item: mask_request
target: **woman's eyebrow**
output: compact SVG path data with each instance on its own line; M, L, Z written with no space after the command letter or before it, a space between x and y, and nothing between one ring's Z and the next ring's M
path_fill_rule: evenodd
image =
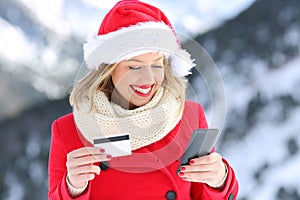
M126 61L129 62L131 61L143 63L144 61L136 59L131 59L129 60ZM156 59L152 62L155 62L163 58L164 57L160 57Z
M164 57L162 56L160 57L153 61L155 62L162 59Z

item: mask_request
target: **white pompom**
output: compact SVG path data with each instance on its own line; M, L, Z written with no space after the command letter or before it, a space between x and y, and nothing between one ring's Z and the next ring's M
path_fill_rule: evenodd
M192 56L186 51L184 50L180 50L168 56L168 63L170 67L172 70L172 74L177 77L183 77L188 75L192 73L190 71L195 65L190 57Z

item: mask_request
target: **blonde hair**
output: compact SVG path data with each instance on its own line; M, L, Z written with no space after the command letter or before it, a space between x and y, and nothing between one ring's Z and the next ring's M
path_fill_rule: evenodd
M108 99L111 101L111 97L114 87L112 80L112 74L118 64L101 64L98 70L94 70L92 71L76 83L70 95L69 103L70 101L71 106L75 106L78 110L80 103L90 100L90 111L95 111L94 94L98 91L104 92ZM165 71L165 77L163 83L162 81L162 86L166 89L170 90L174 95L180 102L180 114L184 108L185 97L186 83L187 82L185 78L174 77L171 73L170 67L166 63L165 57L163 62Z

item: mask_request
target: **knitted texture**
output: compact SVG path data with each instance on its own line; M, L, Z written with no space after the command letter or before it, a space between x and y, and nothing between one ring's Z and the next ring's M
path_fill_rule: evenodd
M79 109L74 108L74 117L77 127L83 136L91 143L99 137L123 134L129 134L131 146L133 150L143 147L160 140L170 132L177 124L180 120L182 115L180 111L180 102L176 98L172 92L161 87L150 102L145 105L132 110L128 110L124 109L118 105L108 101L108 100L104 93L99 91L95 95L94 100L96 111L94 112L89 112L89 102L87 102L80 104Z

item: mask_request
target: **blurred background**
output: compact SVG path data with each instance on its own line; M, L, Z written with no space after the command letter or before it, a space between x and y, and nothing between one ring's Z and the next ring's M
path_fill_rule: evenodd
M178 31L193 38L204 47L217 65L223 78L227 101L225 125L216 149L231 163L235 170L240 186L238 200L300 200L300 194L300 53L300 0L231 0L225 1L217 0L155 1L148 0L147 2L157 6L163 10ZM51 121L72 110L68 103L68 97L76 71L82 62L82 45L87 35L98 28L104 15L117 1L91 0L53 0L49 1L35 0L0 0L0 157L0 199L16 200L21 199L47 199L47 169L51 130ZM199 76L193 75L188 78L196 89ZM207 102L201 102L206 109Z

